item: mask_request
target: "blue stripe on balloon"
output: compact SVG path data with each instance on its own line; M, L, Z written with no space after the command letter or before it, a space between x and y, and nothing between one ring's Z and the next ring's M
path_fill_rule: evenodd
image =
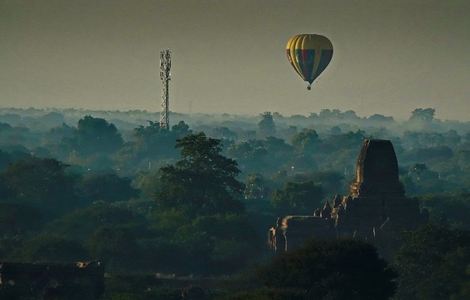
M314 74L314 70L313 70L315 59L315 50L313 49L307 49L303 51L306 51L306 68L305 73L307 81L310 83L314 80L313 76Z
M298 64L302 74L304 80L310 82L310 83L314 80L313 76L314 72L313 68L315 59L315 50L313 49L296 49L295 52L295 58Z
M325 49L321 50L319 65L318 64L317 70L315 70L314 76L312 80L316 79L326 68L331 60L332 59L333 51L332 49Z

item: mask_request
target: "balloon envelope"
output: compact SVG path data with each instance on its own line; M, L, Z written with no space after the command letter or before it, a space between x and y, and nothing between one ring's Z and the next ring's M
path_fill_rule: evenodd
M286 50L288 59L292 66L304 81L309 83L309 90L312 83L326 68L332 59L333 51L333 47L331 41L324 36L315 34L299 34L290 38L287 43Z

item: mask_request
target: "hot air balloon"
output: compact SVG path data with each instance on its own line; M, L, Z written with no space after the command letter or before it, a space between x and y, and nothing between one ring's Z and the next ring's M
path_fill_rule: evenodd
M325 36L314 34L299 34L290 38L287 43L286 50L288 59L291 65L304 81L308 82L307 90L310 90L312 82L325 70L332 58L333 52L333 47L331 41Z

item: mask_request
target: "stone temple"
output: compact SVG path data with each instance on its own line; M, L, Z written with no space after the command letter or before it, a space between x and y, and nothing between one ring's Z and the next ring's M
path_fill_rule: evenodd
M355 178L350 187L350 194L346 196L336 195L331 202L326 202L322 208L317 208L312 215L292 215L278 218L277 224L269 230L269 245L276 252L284 252L301 246L305 240L310 238L323 239L347 237L362 239L371 242L377 246L382 255L387 256L399 245L399 238L402 231L413 229L427 221L427 213L420 211L418 200L406 198L404 189L399 179L397 158L392 143L388 140L373 140L364 140L356 165Z

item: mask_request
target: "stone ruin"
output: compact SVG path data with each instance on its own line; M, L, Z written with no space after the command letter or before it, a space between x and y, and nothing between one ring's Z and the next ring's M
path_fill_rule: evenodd
M377 246L382 255L389 256L399 244L399 237L402 231L413 229L427 221L427 213L420 211L418 200L406 198L404 189L399 179L397 158L392 143L388 140L379 140L373 139L364 141L356 164L355 178L350 187L350 194L346 196L336 195L331 202L326 202L322 208L317 208L312 215L292 215L278 218L276 225L269 230L269 246L277 253L294 249L302 245L306 239L313 238L319 239L332 238L357 238L372 242Z

